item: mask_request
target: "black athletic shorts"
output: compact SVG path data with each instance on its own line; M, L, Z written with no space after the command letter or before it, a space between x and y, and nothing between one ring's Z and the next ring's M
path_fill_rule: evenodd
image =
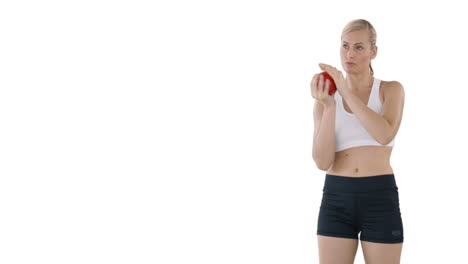
M351 177L332 175L326 174L325 181L318 219L317 234L318 235L357 239L360 232L360 240L365 241L381 243L403 243L403 225L399 205L399 196L394 174L390 174L362 177Z

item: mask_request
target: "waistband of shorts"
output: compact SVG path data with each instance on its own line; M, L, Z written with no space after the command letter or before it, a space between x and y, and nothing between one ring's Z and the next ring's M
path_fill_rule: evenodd
M339 176L337 175L326 174L324 186L323 191L353 192L367 192L392 189L393 190L398 190L394 174L385 174L372 176L358 177Z

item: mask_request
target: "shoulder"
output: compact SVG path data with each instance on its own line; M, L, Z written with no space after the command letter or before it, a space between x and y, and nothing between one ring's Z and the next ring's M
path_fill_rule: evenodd
M383 81L382 79L382 84L381 86L384 99L386 95L387 96L404 96L404 88L402 84L400 82L396 81Z

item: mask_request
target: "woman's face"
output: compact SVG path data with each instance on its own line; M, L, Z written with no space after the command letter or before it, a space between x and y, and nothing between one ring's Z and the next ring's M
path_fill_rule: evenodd
M369 38L369 32L366 30L359 30L350 32L343 35L340 49L341 61L343 69L348 73L354 73L369 72L369 65L372 59L374 59L377 53L377 47L374 47L371 51L371 44ZM349 61L353 64L348 64Z

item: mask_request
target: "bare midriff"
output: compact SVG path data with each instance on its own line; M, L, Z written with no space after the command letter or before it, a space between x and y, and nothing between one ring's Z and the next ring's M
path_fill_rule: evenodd
M360 146L343 150L335 153L335 158L333 163L326 173L333 175L353 177L362 177L389 174L393 174L393 170L390 165L390 158L393 147L383 146Z

